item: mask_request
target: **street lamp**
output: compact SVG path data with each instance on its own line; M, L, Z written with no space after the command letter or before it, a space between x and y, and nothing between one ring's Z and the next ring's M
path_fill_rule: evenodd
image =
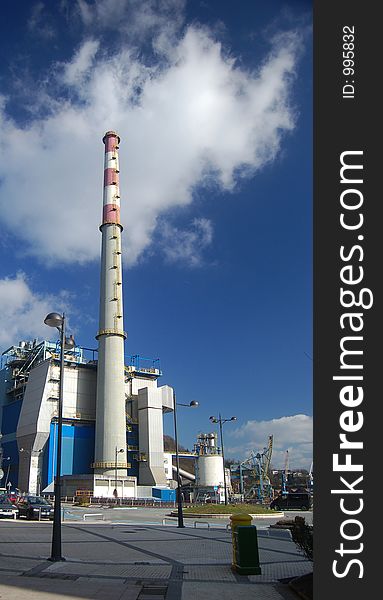
M62 442L62 425L64 378L64 346L67 348L72 348L76 345L72 336L68 340L65 336L65 317L64 313L61 315L57 313L49 313L44 320L45 325L57 328L61 335L60 342L60 380L58 404L57 439L56 476L54 486L54 512L52 536L51 557L47 560L54 561L63 561L66 559L62 556L61 535L61 464Z
M113 493L113 494L115 497L117 502L118 493L117 486L117 463L118 453L123 453L125 450L123 448L119 449L116 445L115 450L115 489Z
M198 407L199 403L196 401L192 401L188 404L176 403L176 395L173 389L174 419L174 431L175 435L176 457L177 481L177 488L176 492L177 496L178 518L178 523L177 527L182 528L184 527L183 518L182 503L182 499L180 481L178 445L177 427L176 405L190 407Z
M223 462L224 489L225 501L225 505L228 505L227 490L226 476L225 467L224 449L223 438L223 432L222 427L223 423L231 421L236 421L238 417L234 416L233 416L229 419L223 419L220 413L218 417L219 418L212 416L208 419L213 423L219 423L222 454Z

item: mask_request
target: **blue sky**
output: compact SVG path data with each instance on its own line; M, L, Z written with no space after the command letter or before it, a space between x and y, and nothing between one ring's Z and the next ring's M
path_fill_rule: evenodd
M161 359L162 382L174 386L179 402L200 401L199 409L179 408L179 441L191 449L199 432L212 430L209 415L237 416L237 422L224 425L226 456L240 459L266 446L269 434L274 434L273 466L281 467L288 448L291 466L310 467L312 452L312 78L311 1L242 2L163 0L63 0L56 2L22 2L1 6L0 137L0 217L2 261L0 267L0 350L23 339L46 338L50 333L41 321L50 310L65 310L78 344L95 349L98 325L100 232L103 168L103 133L115 128L121 136L120 157L121 217L123 225L126 353ZM172 435L172 417L165 416L165 432Z

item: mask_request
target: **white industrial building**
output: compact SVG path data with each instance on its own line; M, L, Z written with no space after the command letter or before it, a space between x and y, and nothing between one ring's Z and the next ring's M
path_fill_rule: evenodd
M151 487L166 486L168 481L165 473L163 443L163 414L173 409L173 391L169 386L158 386L161 371L156 363L134 356L124 370L125 418L126 443L124 447L127 466L126 475L122 477L113 469L109 476L93 474L96 407L97 362L88 351L78 347L65 353L63 408L62 467L64 495L74 495L76 491L87 490L96 496L111 496L117 485L118 496L151 496ZM59 388L59 345L46 342L22 342L17 346L11 347L3 353L3 367L0 372L1 381L0 420L1 424L3 457L10 457L9 479L13 485L37 494L48 487L54 480L56 460L56 436Z

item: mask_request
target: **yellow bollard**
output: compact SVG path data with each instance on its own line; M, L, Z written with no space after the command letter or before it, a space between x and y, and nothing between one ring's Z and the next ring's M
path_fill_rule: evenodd
M238 526L251 526L252 517L250 515L243 513L237 513L230 516L232 535L232 545L233 549L232 556L232 567L234 567L236 563L236 550L237 552L236 543L236 539L235 532Z

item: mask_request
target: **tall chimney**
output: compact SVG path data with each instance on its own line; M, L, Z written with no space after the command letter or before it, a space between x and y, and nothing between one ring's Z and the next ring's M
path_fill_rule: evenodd
M103 215L101 227L102 241L100 291L100 307L98 339L98 357L96 411L95 458L94 466L95 474L110 476L126 476L127 460L124 376L124 341L126 337L123 324L122 277L121 244L120 203L119 180L119 164L118 151L120 139L116 132L108 130L103 139L105 146L103 204Z

